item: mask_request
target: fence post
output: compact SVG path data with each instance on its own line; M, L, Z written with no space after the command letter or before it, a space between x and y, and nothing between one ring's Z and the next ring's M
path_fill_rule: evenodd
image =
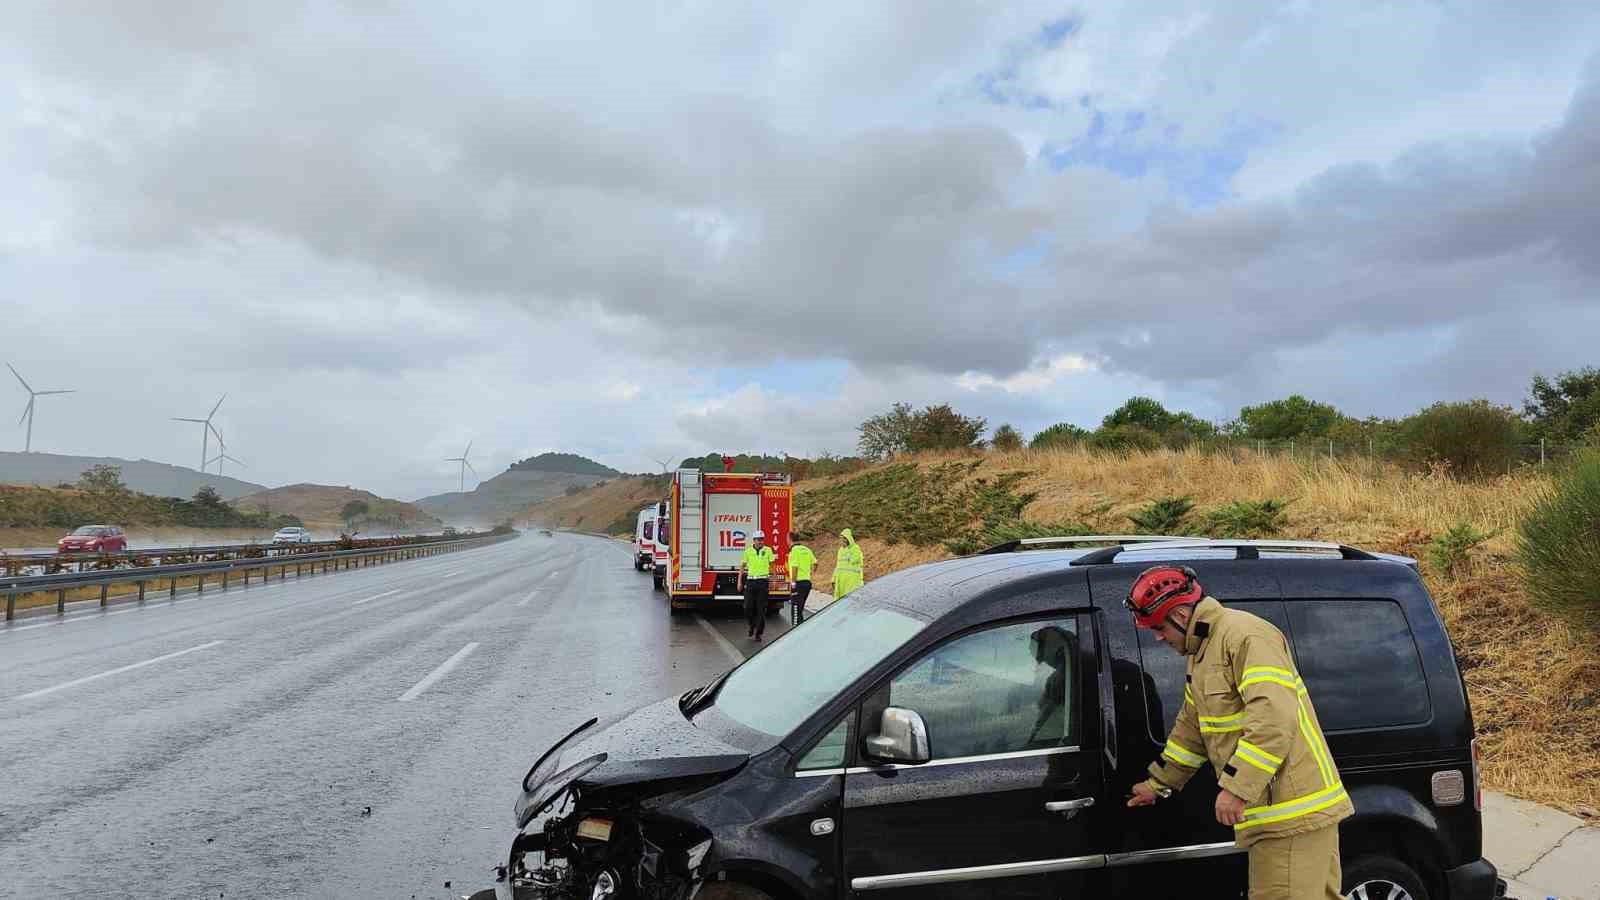
M101 608L106 608L108 601L108 597L109 583L102 583L100 587L100 593L99 604Z
M64 614L65 597L66 589L59 589L57 593L58 593L57 611L59 616L60 615Z
M138 599L142 604L145 600L146 588L146 582L142 580L138 582Z
M1329 441L1329 459L1332 463L1334 459L1334 443L1331 438Z
M1545 465L1546 457L1545 438L1540 438L1540 464L1542 468Z
M169 599L175 598L176 584L178 579L176 574L169 579Z

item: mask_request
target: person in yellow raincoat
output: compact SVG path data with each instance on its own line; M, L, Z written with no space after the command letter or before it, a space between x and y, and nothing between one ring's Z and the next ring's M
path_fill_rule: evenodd
M833 577L834 598L839 600L864 584L864 560L862 550L853 537L851 529L845 528L840 532L841 546L837 556Z

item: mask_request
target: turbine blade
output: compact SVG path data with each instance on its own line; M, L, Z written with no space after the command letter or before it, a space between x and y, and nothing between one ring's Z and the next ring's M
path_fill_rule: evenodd
M470 452L473 442L470 440L463 454L463 459L470 456Z
M462 461L465 465L468 470L472 471L476 478L478 475L475 469L470 462L464 459Z
M30 394L34 393L31 387L22 377L8 361L7 365L13 374Z
M26 420L32 411L34 405L33 400L30 396L30 401L25 407L24 411L19 418L17 424L19 427Z
M227 395L226 392L221 398L208 416L206 420L209 424L210 420L215 414L225 400Z
M51 391L42 391L36 392L36 396L68 394L77 392L74 390L53 390Z
M206 424L206 420L193 418L177 417L172 417L172 420L177 421L191 422L195 423Z

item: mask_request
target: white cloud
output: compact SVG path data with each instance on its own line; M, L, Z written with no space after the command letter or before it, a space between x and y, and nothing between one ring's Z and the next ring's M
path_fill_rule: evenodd
M956 379L956 385L970 393L986 389L997 389L1013 394L1036 394L1055 387L1060 380L1068 375L1090 371L1096 368L1090 360L1078 354L1066 354L1049 359L1029 369L1001 378L985 373L968 371Z

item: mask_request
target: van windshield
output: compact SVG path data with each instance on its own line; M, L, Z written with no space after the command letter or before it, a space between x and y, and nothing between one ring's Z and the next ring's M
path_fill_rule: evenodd
M930 622L916 611L873 601L866 589L838 601L736 668L716 694L713 708L741 726L767 736L774 743L789 734L809 716L882 659L924 629Z

